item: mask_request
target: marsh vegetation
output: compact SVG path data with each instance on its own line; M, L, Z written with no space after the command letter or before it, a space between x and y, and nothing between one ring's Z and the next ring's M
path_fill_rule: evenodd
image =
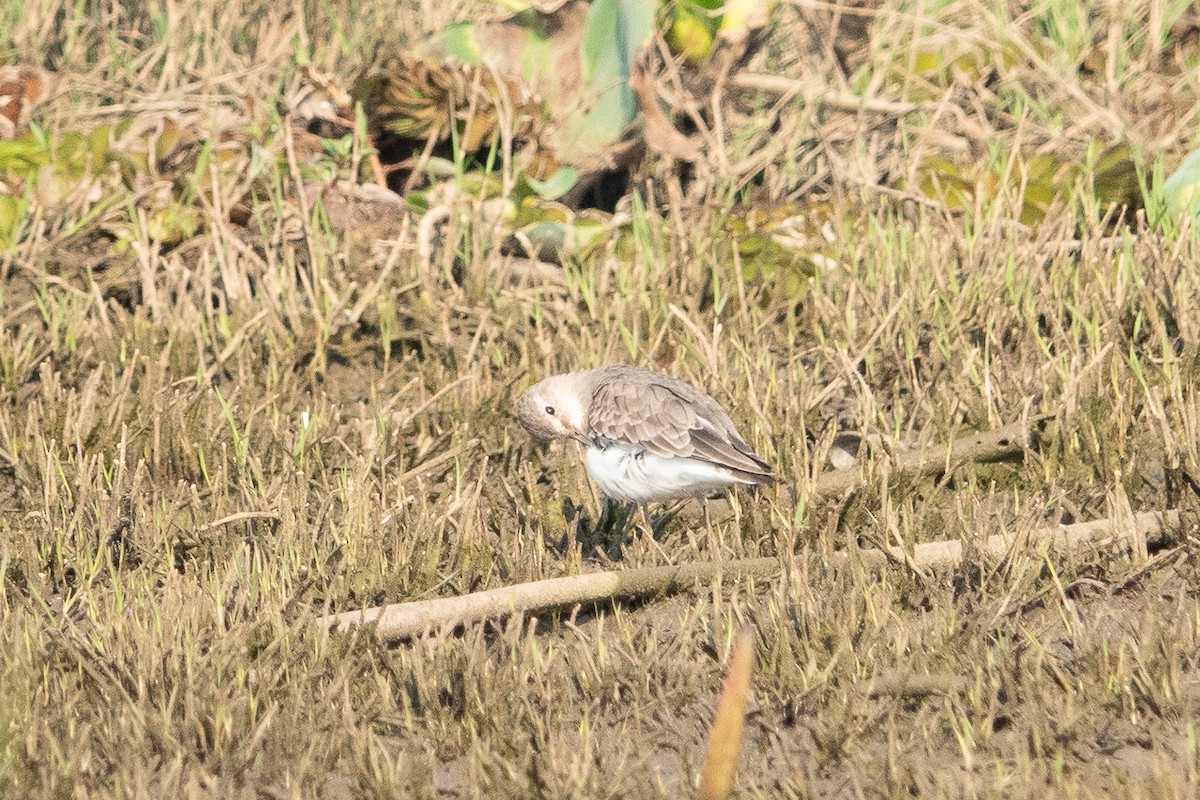
M0 140L0 789L4 797L680 797L692 793L736 634L752 634L754 663L736 792L738 797L1194 797L1200 785L1200 600L1195 531L1185 525L1148 547L1057 549L1031 542L997 557L977 544L1063 524L1196 507L1200 462L1200 273L1194 228L1196 172L1176 171L1200 142L1200 16L1177 0L984 2L778 3L736 69L695 80L656 42L659 110L638 155L573 198L516 151L499 115L466 152L460 129L375 165L378 119L338 107L389 46L409 47L456 21L504 17L494 5L366 1L103 4L0 0L0 61L38 68ZM519 392L545 375L616 362L652 366L706 389L783 479L769 490L671 516L654 536L599 525L600 505L572 446L536 447L510 419ZM606 570L760 557L784 562L777 580L720 580L677 595L504 618L386 645L365 631L334 635L313 624L321 614ZM892 474L893 459L1041 414L1048 418L1020 457L917 477ZM965 557L951 566L866 565L856 551L961 541ZM837 430L867 435L850 491L816 492Z

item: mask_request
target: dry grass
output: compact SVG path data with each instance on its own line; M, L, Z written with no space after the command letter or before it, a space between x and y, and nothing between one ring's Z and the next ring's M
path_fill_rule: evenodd
M762 191L772 200L819 185L836 255L802 298L770 297L740 279L718 217L742 176L700 175L702 201L688 200L669 174L641 188L629 248L546 280L498 250L469 200L459 200L424 268L410 229L381 255L309 225L290 202L300 170L273 107L301 91L303 63L347 81L382 38L410 38L469 11L436 4L180 4L86 9L45 0L0 6L20 55L49 61L62 76L43 123L61 131L131 116L145 130L168 109L214 135L259 130L277 153L272 182L245 229L228 221L237 173L200 171L205 217L199 234L171 247L153 239L131 203L109 207L87 234L71 234L87 203L69 195L43 210L20 245L3 255L0 397L0 794L9 797L680 797L694 791L728 654L740 629L753 631L756 663L738 780L740 797L1192 797L1200 787L1200 612L1193 538L1143 564L1099 554L1027 553L999 564L979 556L947 574L827 566L829 554L852 546L962 539L1193 503L1199 452L1200 254L1194 237L1099 223L1086 195L1063 204L1036 230L1014 224L1014 198L1001 197L957 216L875 185L927 151L963 146L1000 165L1020 137L1067 151L1119 130L1152 168L1158 157L1174 168L1196 123L1197 105L1143 106L1148 85L1195 97L1200 77L1166 35L1184 7L1154 0L1113 5L1114 20L1071 0L992 8L969 2L886 4L858 87L928 109L901 119L784 106L777 135L727 130L729 148L771 146ZM737 495L710 528L685 511L658 538L619 539L596 526L596 499L572 450L534 448L508 418L514 396L540 375L615 361L652 365L709 389L787 481L758 499ZM367 635L331 636L311 624L324 611L459 593L596 569L766 555L790 559L785 578L770 585L721 585L676 599L477 627L387 649ZM881 460L865 463L869 489L831 501L811 498L834 417L900 445L922 446L1012 421L1028 411L1055 415L1044 441L1024 462L965 469L940 482L890 482ZM955 45L1023 41L1037 58L997 83L986 76L930 86L911 68L922 47L949 38ZM831 77L834 54L786 46L812 8L786 7L761 69Z

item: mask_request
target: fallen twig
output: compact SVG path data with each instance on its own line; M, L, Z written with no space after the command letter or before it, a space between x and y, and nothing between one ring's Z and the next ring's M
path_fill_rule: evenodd
M1015 422L991 431L979 432L956 440L945 449L931 448L899 453L892 460L891 477L913 477L942 474L966 463L988 463L1013 458L1022 454L1030 442L1034 431L1052 415L1042 415ZM863 480L859 466L825 472L816 479L816 493L823 496L841 493L855 487Z
M778 558L758 558L724 562L710 562L597 573L538 581L456 597L403 603L324 616L316 621L321 627L343 631L358 626L376 623L376 634L386 642L406 638L440 627L471 623L516 613L541 611L603 600L633 599L684 590L718 579L771 579L782 572L785 564ZM1170 537L1180 524L1179 511L1135 513L1132 529L1121 529L1112 519L1037 530L1027 535L1005 534L991 536L977 544L955 540L917 544L908 558L918 566L942 566L959 563L968 547L992 557L1002 557L1016 551L1031 552L1045 548L1080 549L1086 546L1127 550L1140 541L1156 542ZM830 566L844 565L854 559L869 568L878 569L905 554L899 547L889 547L886 551L871 548L833 554Z
M713 581L716 577L737 578L764 578L778 575L780 560L768 557L727 562L706 562L618 571L608 571L539 581L448 598L402 603L321 617L317 624L341 630L377 621L379 637L388 640L407 637L441 625L467 623L519 612L538 611L603 600L630 599L677 591Z
M800 80L777 75L753 73L739 73L730 79L731 84L739 88L771 92L782 95L804 95L807 101L837 110L850 112L865 111L885 114L902 115L925 109L923 105L912 103L889 101L859 96L834 90L825 90L806 84Z
M196 528L195 533L199 534L230 524L243 521L260 519L269 521L274 527L282 523L279 514L268 512L246 511L234 513L220 519L203 524Z

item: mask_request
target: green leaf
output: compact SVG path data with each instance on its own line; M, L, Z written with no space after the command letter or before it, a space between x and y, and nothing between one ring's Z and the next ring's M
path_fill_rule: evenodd
M649 0L597 0L590 6L585 24L581 56L582 71L587 88L599 95L589 111L572 117L567 123L568 141L574 140L586 147L600 147L619 139L638 114L637 99L628 82L638 54L649 41L655 29L656 4Z
M584 80L596 88L606 88L612 80L627 80L632 71L632 66L640 50L650 40L655 28L656 3L646 0L597 0L590 6L585 23L581 55Z
M439 33L447 55L468 64L482 64L484 59L473 23L461 23L448 26Z
M91 167L93 171L99 171L103 165L107 163L109 150L110 135L112 131L111 126L104 125L93 129L88 135L88 154L91 159Z
M50 156L46 147L28 132L23 138L12 140L0 140L0 172L11 170L23 177L30 177L37 172L40 167L47 165L50 161Z
M1144 205L1138 178L1137 166L1128 143L1119 143L1110 146L1099 155L1093 168L1093 192L1097 200L1103 205L1125 205L1136 208Z
M166 207L155 212L148 217L146 224L146 233L150 239L169 245L175 245L193 237L202 225L201 212L196 207L173 202Z
M543 260L559 261L564 254L575 257L581 257L587 250L606 236L609 229L607 225L591 219L581 217L570 221L546 220L533 222L514 231L532 247L531 254Z
M578 172L574 167L566 166L561 168L543 182L525 175L525 180L533 192L544 199L553 200L561 196L574 187L578 179Z
M708 21L681 3L677 5L673 21L666 37L671 50L687 59L690 63L698 64L704 60L711 51L714 40L714 32Z
M1163 182L1163 193L1166 200L1168 210L1179 217L1190 217L1195 221L1200 221L1200 150L1196 150L1186 157L1179 168Z
M163 121L162 130L154 141L154 158L156 163L161 163L176 150L182 140L183 128L176 122L168 118Z
M520 49L519 60L522 75L526 81L535 84L550 70L553 62L552 42L545 32L536 28L531 28L528 32L528 37L524 46Z
M28 207L28 202L25 198L5 195L0 195L0 251L6 250L16 244L17 236Z

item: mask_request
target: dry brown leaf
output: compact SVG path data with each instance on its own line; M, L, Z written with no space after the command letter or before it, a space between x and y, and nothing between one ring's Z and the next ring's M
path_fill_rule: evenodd
M43 70L25 65L0 66L0 138L15 138L21 134L28 125L35 107L45 101L49 94L50 82L50 75Z

